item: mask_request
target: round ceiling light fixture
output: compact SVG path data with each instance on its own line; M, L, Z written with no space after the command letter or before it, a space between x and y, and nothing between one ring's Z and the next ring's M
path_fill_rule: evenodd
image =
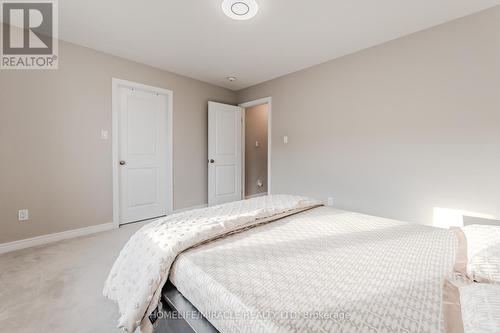
M258 3L254 0L224 0L222 3L222 9L225 14L229 17L236 20L247 20L253 18L257 14L258 10Z

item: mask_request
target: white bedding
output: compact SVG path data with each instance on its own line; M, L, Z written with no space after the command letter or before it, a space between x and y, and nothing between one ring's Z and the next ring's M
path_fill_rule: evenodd
M461 283L445 281L444 286L444 297L443 302L446 333L496 333L500 332L500 284L475 283L469 280L467 283Z
M460 288L460 302L462 305L462 315L465 333L496 333L500 332L500 285L494 284L478 284L476 283Z
M455 270L460 273L467 276L474 281L500 284L500 226L492 225L469 225L462 228L454 228L453 231L459 240L458 250L459 254L456 261Z
M177 255L187 249L201 243L246 227L262 223L306 209L317 206L319 202L304 197L285 195L273 195L216 206L204 209L194 210L168 216L145 226L135 233L124 247L117 258L105 283L103 294L116 302L119 308L120 316L118 327L122 328L127 332L134 332L139 325L143 333L151 332L152 328L148 316L157 306L163 286L167 280L170 268Z
M442 332L442 286L444 278L457 279L452 273L457 241L450 231L322 207L320 207L191 249L179 256L171 270L170 279L187 299L206 316L220 332ZM323 319L310 319L305 317L320 315Z

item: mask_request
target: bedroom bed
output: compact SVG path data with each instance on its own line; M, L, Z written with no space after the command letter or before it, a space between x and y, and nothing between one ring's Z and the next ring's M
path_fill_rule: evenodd
M156 237L170 235L157 227L141 232L138 239L132 238L122 252L107 281L105 294L119 303L122 315L121 326L126 329L126 307L131 304L134 296L133 289L141 280L146 281L143 267L156 268L147 262L124 258L146 246L145 254L157 251L156 255L168 256L169 260L161 269L162 276L157 285L160 291L156 293L164 309L136 322L144 332L148 330L144 324L153 323L154 332L413 332L443 332L442 299L442 281L461 279L452 273L458 240L449 230L441 229L333 209L311 201L306 205L285 207L281 197L280 208L270 212L260 206L274 205L279 196L242 201L243 205L253 205L251 209L244 208L243 216L259 216L235 223L230 217L236 210L238 218L242 217L241 203L234 203L180 216L173 222L161 222L171 226L191 224L190 216L202 214L209 216L219 209L217 223L213 217L201 219L210 223L211 235L195 241L190 237L176 242L176 246L158 249L150 244ZM147 292L137 299L146 299L149 306L145 314L151 313L158 303ZM116 289L127 290L122 298ZM224 230L213 232L222 225Z
M164 289L163 299L181 314L188 312L187 320L173 319L193 325L196 332L436 332L442 332L441 289L444 278L454 278L453 271L456 243L455 237L447 230L412 224L323 207L318 207L282 219L193 248L179 255L170 270L169 283ZM210 323L206 329L196 326L205 321ZM199 314L193 315L191 311L198 311L206 315L204 319ZM156 332L172 332L159 326ZM173 318L162 318L169 323Z

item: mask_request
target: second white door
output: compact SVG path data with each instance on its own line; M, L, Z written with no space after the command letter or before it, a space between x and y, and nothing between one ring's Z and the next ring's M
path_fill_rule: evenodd
M172 200L171 195L171 132L171 116L170 104L171 94L164 94L153 91L131 87L121 83L118 87L118 130L119 152L118 156L119 172L120 224L163 216L170 212Z
M242 122L242 108L235 106L212 102L209 102L208 109L209 111L208 120L208 202L209 206L240 200L241 200L241 176L242 160L241 156L242 146L241 134Z

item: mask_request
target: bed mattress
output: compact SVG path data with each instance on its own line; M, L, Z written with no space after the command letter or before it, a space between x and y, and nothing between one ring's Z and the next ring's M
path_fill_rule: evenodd
M447 230L386 219L324 207L320 207L191 249L179 255L170 272L170 280L185 297L221 332L441 332L443 328L441 307L443 278L456 279L452 272L457 242L454 236Z

